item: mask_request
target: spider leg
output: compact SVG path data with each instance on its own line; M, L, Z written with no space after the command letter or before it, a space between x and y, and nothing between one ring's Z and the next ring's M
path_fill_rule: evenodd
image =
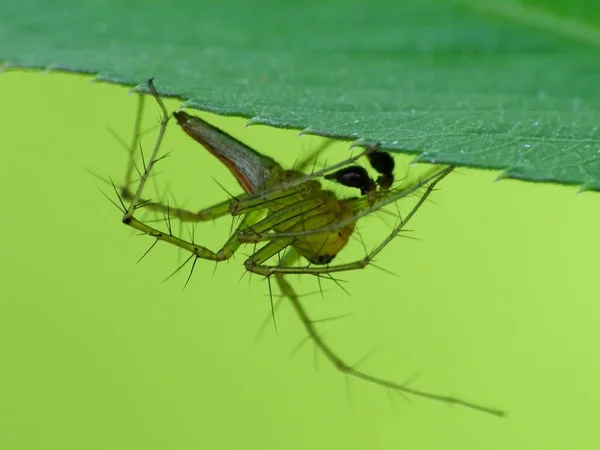
M133 173L135 166L135 152L139 144L141 133L141 129L145 100L146 96L142 93L138 93L138 101L136 117L132 139L130 146L128 148L128 166L125 175L122 191L128 191L132 181Z
M133 215L140 202L142 192L149 178L153 166L159 160L158 155L162 141L164 137L170 117L166 108L154 86L152 78L148 82L149 89L155 98L162 112L159 132L150 157L147 163L146 163L137 188L132 197L130 205L126 210L123 216L123 222L127 224L133 219ZM130 152L130 159L133 163L133 146ZM131 168L129 168L127 173L130 173Z
M232 200L227 200L205 208L196 211L175 207L162 202L155 202L151 200L140 199L136 209L143 209L166 214L173 218L176 218L182 222L198 222L207 221L219 218L223 216L229 215L229 206ZM133 197L129 192L121 192L121 199L131 201Z
M216 252L196 243L175 236L170 231L166 232L160 230L131 216L125 224L143 233L153 237L158 241L163 241L189 252L197 258L205 259L215 261L221 261L229 259L241 245L243 243L238 239L237 234L257 221L263 213L262 210L246 214L232 235L222 248ZM285 241L282 241L283 248L285 248Z
M238 226L236 231L219 251L215 252L205 247L173 235L171 231L170 219L176 217L183 221L199 221L211 219L228 214L229 201L223 202L208 208L194 212L179 208L174 208L159 202L154 202L142 199L142 191L149 178L153 166L159 161L158 154L170 117L151 80L147 83L150 90L162 110L159 133L150 157L146 163L137 188L133 194L128 192L127 183L131 182L131 176L134 164L133 147L130 153L129 164L126 174L126 183L120 194L115 190L124 209L122 221L127 225L143 233L153 237L158 241L163 241L187 251L197 258L218 261L226 260L231 257L241 244L237 236L238 233L259 220L264 212L255 210L245 215ZM155 227L136 218L134 213L143 208L147 208L159 212L165 213L169 222L168 231L164 232ZM123 197L131 201L127 207L123 202ZM140 106L136 123L140 122L141 110ZM134 147L138 141L134 139Z
M267 215L263 220L237 234L241 242L249 243L256 242L255 237L274 229L283 229L287 230L313 216L321 214L327 207L325 199L317 197L310 197L291 204Z
M294 239L290 238L286 240L279 240L268 243L252 254L244 263L247 270L250 272L262 274L260 271L254 270L257 267L262 267L262 264L288 247L293 244ZM271 271L268 275L264 275L267 277L279 271ZM281 267L282 270L286 268L282 266L273 266L276 267Z
M315 323L308 314L292 286L285 277L283 270L274 273L279 287L283 295L289 300L310 338L316 347L338 371L349 376L402 393L431 400L464 407L497 416L505 416L503 411L449 396L440 395L425 391L414 389L405 385L371 375L364 371L358 369L356 365L350 365L326 342L318 331ZM289 265L299 256L294 252L289 252L281 263Z
M142 198L140 188L140 192L133 208L148 210L165 214L172 218L176 218L182 222L198 222L216 219L229 214L229 206L232 200L227 200L197 211L192 211L185 209L175 207L171 205ZM119 199L129 201L133 203L135 195L130 189L133 182L134 171L136 171L135 156L139 145L144 106L146 95L142 93L138 93L138 103L133 135L130 146L128 148L128 161L123 184L120 188ZM162 140L162 136L169 118L163 106L162 102L155 94L155 97L164 113L161 122L161 134L158 139ZM149 174L152 165L161 160L154 155L148 162L148 164L144 163L145 174ZM246 194L242 194L237 199L245 198ZM154 95L154 90L150 90ZM140 177L144 176L140 172Z

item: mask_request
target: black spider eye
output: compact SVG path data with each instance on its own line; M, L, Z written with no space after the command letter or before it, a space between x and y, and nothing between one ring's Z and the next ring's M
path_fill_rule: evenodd
M364 180L369 177L365 169L359 166L350 166L341 169L331 174L325 176L326 179L334 180L346 186L351 187L355 187L357 188L364 184Z
M385 175L389 175L393 173L395 166L395 162L392 156L387 152L378 151L374 151L368 154L368 158L371 165L375 170L381 174Z
M374 189L375 185L365 169L360 166L350 166L341 169L331 174L325 175L325 179L333 180L347 187L359 188L361 190L361 194L364 195L373 189Z
M380 151L374 151L368 154L369 162L374 169L382 175L377 179L377 183L383 191L390 188L393 182L394 178L393 172L395 167L395 163L393 157L389 153Z

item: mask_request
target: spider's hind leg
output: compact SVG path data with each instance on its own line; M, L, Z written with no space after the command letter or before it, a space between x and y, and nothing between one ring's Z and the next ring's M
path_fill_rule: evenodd
M317 322L312 319L306 310L299 297L285 275L291 273L307 273L307 272L293 266L298 257L297 253L292 251L286 254L280 264L275 267L280 270L272 270L268 276L274 275L282 295L289 300L306 331L310 339L316 347L338 371L349 376L398 392L404 395L410 395L448 404L461 406L496 416L504 416L503 411L474 403L459 398L437 394L412 388L406 384L402 384L372 375L354 365L347 363L345 359L339 356L338 352L327 343L317 329ZM322 267L318 273L325 274L333 272L326 267Z

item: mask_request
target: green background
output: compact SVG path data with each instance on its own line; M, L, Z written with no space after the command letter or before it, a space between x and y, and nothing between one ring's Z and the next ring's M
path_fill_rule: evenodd
M266 284L256 277L241 280L243 255L214 269L211 263L200 264L188 288L182 291L185 274L160 282L177 266L178 252L166 246L157 247L142 263L135 263L151 242L121 225L119 212L98 191L111 189L85 170L120 179L126 154L105 126L128 140L137 101L124 88L98 84L77 76L8 72L0 77L2 152L0 190L3 194L0 228L2 275L0 302L0 449L128 449L247 448L280 449L332 448L593 449L600 443L598 427L600 363L598 357L600 307L597 300L599 198L594 194L576 195L576 188L495 180L497 173L462 169L448 178L410 226L420 240L398 239L377 263L401 275L397 278L373 268L343 275L350 297L331 284L324 295L304 298L314 317L351 312L351 317L322 326L327 338L351 361L358 360L375 345L377 351L363 366L373 373L402 380L420 372L414 386L506 409L509 417L501 419L414 398L411 404L381 389L341 376L307 346L290 357L290 353L305 335L292 312L285 304L278 314L278 336L270 325L255 343L260 327L270 310ZM225 197L211 176L233 189L225 169L173 126L164 149L176 150L160 175L183 202L202 207ZM262 150L292 159L318 144L318 138L257 126L244 129L242 119L205 117ZM197 227L196 239L217 248L229 228L228 221ZM376 242L389 218L367 220L360 229L368 242ZM318 288L313 278L294 278L296 290L308 293ZM347 254L361 254L360 244L355 242ZM153 108L148 115L150 125L157 116Z

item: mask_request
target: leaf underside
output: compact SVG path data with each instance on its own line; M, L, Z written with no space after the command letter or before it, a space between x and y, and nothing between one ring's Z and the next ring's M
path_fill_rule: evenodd
M215 0L166 2L89 0L82 2L63 0L0 1L0 58L5 68L38 68L92 74L99 80L136 87L153 76L161 94L183 99L190 108L249 118L254 123L304 130L308 133L353 140L380 141L387 150L416 153L421 161L504 170L506 177L580 185L583 189L600 190L600 1L530 0L519 2L503 0L387 0L271 1Z

